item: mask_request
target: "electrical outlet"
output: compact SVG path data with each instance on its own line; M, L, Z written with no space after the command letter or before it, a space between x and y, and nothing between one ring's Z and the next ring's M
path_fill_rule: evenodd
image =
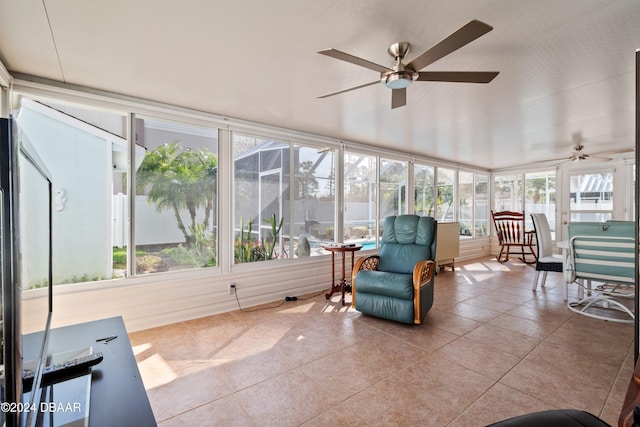
M232 283L228 283L228 294L231 295L235 294L236 292L236 286L235 282L230 282Z

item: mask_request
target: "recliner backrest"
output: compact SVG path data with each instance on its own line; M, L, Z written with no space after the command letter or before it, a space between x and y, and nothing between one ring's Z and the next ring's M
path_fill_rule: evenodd
M422 260L435 260L437 222L431 217L421 217L417 215L401 215L386 217L383 224L383 230L378 270L389 272L411 274L416 263Z

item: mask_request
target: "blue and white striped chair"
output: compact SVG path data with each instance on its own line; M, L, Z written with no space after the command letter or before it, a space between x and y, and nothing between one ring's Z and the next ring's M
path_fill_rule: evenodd
M568 228L569 232L569 246L570 254L568 267L572 275L572 282L580 285L578 301L569 300L568 307L574 312L594 318L624 323L633 323L635 315L628 306L623 303L621 298L633 298L635 285L635 223L626 221L616 221L603 223L570 223ZM612 309L623 313L622 317L618 315L609 315L610 311L601 309ZM596 287L592 287L592 282L600 282Z

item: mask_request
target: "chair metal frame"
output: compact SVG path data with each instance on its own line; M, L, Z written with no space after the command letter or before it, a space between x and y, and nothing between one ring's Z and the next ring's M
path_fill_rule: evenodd
M633 323L636 315L626 306L617 300L617 298L634 298L635 274L629 274L635 267L635 241L634 237L614 236L601 236L579 235L571 238L569 242L569 262L568 269L571 275L571 282L580 286L578 300L567 302L568 308L574 312L593 318L621 323ZM597 307L616 310L628 315L622 318L602 315L588 311L592 307ZM595 267L616 267L618 274L611 274L593 271ZM596 288L592 287L592 281L602 282Z

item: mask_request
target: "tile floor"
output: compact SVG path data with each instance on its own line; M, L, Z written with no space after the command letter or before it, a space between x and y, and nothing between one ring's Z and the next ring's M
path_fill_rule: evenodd
M633 368L633 326L588 318L570 312L563 303L560 273L549 273L546 287L532 293L533 267L515 262L500 264L492 258L457 263L455 272L447 269L436 276L434 306L421 326L403 325L367 316L340 305L338 295L328 302L321 293L293 302L275 303L255 311L237 311L129 334L137 360L159 426L378 426L479 426L519 414L553 408L575 408L589 411L615 426Z

